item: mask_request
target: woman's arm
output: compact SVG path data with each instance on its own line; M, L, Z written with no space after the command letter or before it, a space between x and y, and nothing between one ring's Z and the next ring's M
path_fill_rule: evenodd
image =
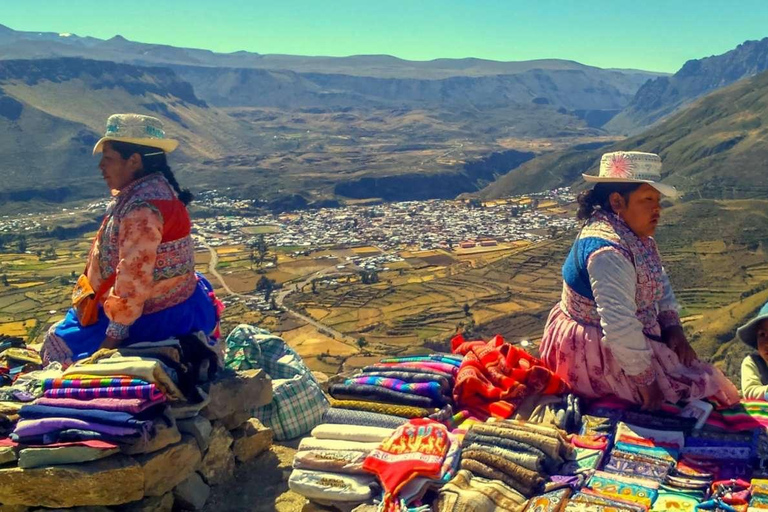
M635 298L637 277L634 266L623 254L612 248L598 250L590 257L587 265L590 281L606 342L614 356L620 363L625 374L643 385L650 383L654 378L654 373L651 365L652 353L643 331L643 325L637 317L637 308Z
M752 356L747 356L743 361L741 367L741 387L744 398L749 399L768 400L768 383L762 382L759 370Z
M116 278L114 286L109 291L104 303L104 310L110 322L106 332L108 341L117 342L128 337L129 328L142 314L145 301L149 298L153 287L155 265L158 247L162 239L163 225L160 213L148 205L133 209L121 221L119 231L119 262L116 269Z

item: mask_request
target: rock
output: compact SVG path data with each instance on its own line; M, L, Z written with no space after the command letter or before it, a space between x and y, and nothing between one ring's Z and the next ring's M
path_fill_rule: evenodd
M119 452L118 448L106 449L102 449L85 446L72 445L49 448L26 448L21 450L18 457L18 466L25 469L32 468L65 464L81 463L93 461L113 455Z
M203 480L199 473L194 472L186 480L177 486L173 491L178 507L187 510L201 510L210 496L210 488Z
M251 409L244 411L237 411L226 417L219 420L227 429L231 431L236 429L244 424L252 415Z
M210 403L201 413L210 420L225 418L236 412L250 411L254 408L267 404L272 401L272 386L271 381L265 372L259 368L235 373L234 372L222 373L218 379L211 383L209 391Z
M155 452L181 441L182 437L177 427L175 420L171 418L161 418L156 422L155 429L155 433L150 439L146 440L141 439L130 445L126 445L121 447L122 452L129 455L146 454ZM166 424L166 419L172 424Z
M0 503L0 512L26 512L30 510L31 509L27 506L23 505L1 505Z
M200 416L196 416L192 418L177 421L177 427L181 433L192 435L196 440L200 449L203 453L208 449L209 441L212 430L212 426L210 421Z
M170 492L159 496L147 497L139 501L117 507L118 512L170 512L173 510L174 502L174 494Z
M47 508L31 509L31 512L112 512L112 509L104 506L81 506L83 507L63 508L59 508L53 509Z
M170 491L177 485L186 479L191 474L201 461L201 453L194 438L190 436L184 436L181 442L155 453L137 456L136 459L144 473L144 496L160 496Z
M3 446L5 447L0 447L0 465L6 464L17 460L17 456L16 452L13 447L7 447Z
M232 451L239 462L245 462L255 457L265 451L271 446L273 439L273 433L271 429L264 426L257 418L250 418L245 425L232 432L234 440Z
M0 502L9 505L22 505L65 508L79 506L98 505L105 506L122 504L141 499L144 494L144 473L140 465L130 457L117 455L86 464L78 464L30 469L24 469L16 467L0 468Z
M235 458L233 453L230 448L233 442L233 437L223 425L217 422L214 425L209 444L209 448L202 460L199 470L202 475L210 485L217 485L225 481L233 475L235 467Z

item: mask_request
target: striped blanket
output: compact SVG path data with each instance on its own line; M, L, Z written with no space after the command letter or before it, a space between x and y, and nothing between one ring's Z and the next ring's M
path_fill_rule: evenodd
M43 390L71 388L88 388L111 387L123 387L148 385L149 382L139 379L128 377L95 377L91 378L78 378L74 379L64 378L55 378L43 379L42 384Z
M101 387L83 388L70 388L48 389L44 391L44 397L49 398L72 398L83 399L106 398L138 398L154 400L159 400L164 396L163 392L157 388L156 384L144 384L146 385Z
M706 424L731 431L742 431L768 427L768 401L756 400L743 400L738 404L728 408L717 409L713 411L707 419Z

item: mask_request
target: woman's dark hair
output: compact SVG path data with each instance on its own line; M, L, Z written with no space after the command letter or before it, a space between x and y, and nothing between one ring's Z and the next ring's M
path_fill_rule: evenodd
M643 183L598 183L590 190L584 191L579 194L577 200L579 207L577 214L577 218L581 220L586 220L593 214L596 209L600 209L604 211L611 212L612 210L609 199L611 194L615 192L620 194L626 202L629 202L629 195L640 187Z
M118 141L109 141L110 147L121 155L122 159L127 159L134 154L140 154L143 169L139 173L137 178L149 175L155 173L162 173L163 175L176 192L178 198L183 204L188 205L194 198L193 194L187 189L181 189L172 171L168 165L165 152L158 148Z

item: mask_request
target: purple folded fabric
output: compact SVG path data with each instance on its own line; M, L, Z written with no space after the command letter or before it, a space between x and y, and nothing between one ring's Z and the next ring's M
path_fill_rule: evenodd
M111 387L81 388L72 388L50 389L44 391L44 396L48 398L78 398L82 399L105 398L139 398L155 400L163 396L163 392L158 389L155 384L149 384L147 385Z
M35 401L35 405L41 405L79 409L93 409L117 412L127 412L136 414L156 405L164 403L166 400L164 395L159 398L154 400L137 398L96 398L87 400L83 400L75 398L55 398L41 397Z
M44 418L42 419L20 420L17 424L12 436L24 437L41 435L65 429L76 429L92 431L115 436L129 436L146 433L147 429L142 429L131 427L124 427L105 425L93 422L69 418Z
M392 378L376 376L363 375L363 376L354 377L346 380L346 384L355 385L369 385L381 387L405 393L429 397L439 401L444 402L446 399L441 386L438 382L427 382L409 383L402 380Z

